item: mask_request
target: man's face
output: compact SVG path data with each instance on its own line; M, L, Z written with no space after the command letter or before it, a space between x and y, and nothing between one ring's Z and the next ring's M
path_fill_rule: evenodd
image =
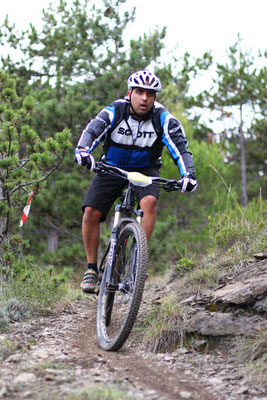
M145 115L150 111L153 106L154 102L156 98L156 93L154 90L139 88L133 88L132 92L129 91L128 94L129 98L131 95L131 103L134 110L139 116Z

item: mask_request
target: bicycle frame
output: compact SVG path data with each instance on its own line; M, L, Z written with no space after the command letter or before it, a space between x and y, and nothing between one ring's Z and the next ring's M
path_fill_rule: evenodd
M107 270L107 290L117 290L117 285L112 282L112 267L114 260L115 255L115 251L117 244L118 232L121 225L120 222L128 222L132 221L131 215L136 214L136 221L141 225L143 215L143 211L140 209L135 209L134 204L134 185L130 182L129 182L122 204L116 205L115 210L113 226L111 234L111 237L108 249L108 258L106 266Z
M131 218L133 214L136 216L136 220L141 226L143 215L143 210L134 208L134 199L135 201L134 190L134 186L146 186L152 184L156 184L161 186L167 191L178 190L182 187L179 181L166 179L157 177L149 177L137 172L128 172L117 167L115 167L101 162L96 163L95 172L103 172L123 178L128 181L128 185L126 191L123 195L123 199L121 203L115 207L115 211L113 225L110 242L107 250L100 264L100 273L102 274L104 270L103 266L105 257L109 254L106 266L107 270L107 288L112 289L116 290L115 285L112 284L112 266L114 261L115 251L117 243L118 233L121 226L122 222L132 222L134 218Z
M156 177L149 177L137 172L128 172L116 167L98 162L94 171L105 172L114 176L122 177L128 181L127 189L121 197L121 203L115 207L115 212L109 245L107 250L101 262L100 271L103 275L100 287L97 316L97 332L99 344L104 350L115 351L119 349L127 339L130 333L136 318L140 305L147 276L148 253L146 233L141 226L143 211L135 208L135 186L147 186L151 184L156 184L168 191L173 190L178 190L181 185L176 180L168 180Z

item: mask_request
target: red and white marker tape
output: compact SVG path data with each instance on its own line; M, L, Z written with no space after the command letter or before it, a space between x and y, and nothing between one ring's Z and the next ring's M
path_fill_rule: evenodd
M21 228L26 221L28 217L30 210L32 198L35 193L36 192L31 191L29 194L29 198L27 202L27 205L24 207L20 223L19 227L20 226Z

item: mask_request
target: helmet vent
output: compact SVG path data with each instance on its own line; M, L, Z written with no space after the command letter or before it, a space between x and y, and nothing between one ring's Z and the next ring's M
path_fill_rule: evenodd
M142 76L140 76L140 79L144 85L146 84Z
M148 71L141 70L132 74L128 79L128 89L130 90L137 87L146 89L150 88L150 89L155 91L158 92L160 91L162 87L160 81L158 77L152 73Z

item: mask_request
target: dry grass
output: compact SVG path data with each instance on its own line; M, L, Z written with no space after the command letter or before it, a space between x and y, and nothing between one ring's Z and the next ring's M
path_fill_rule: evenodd
M253 383L266 384L267 368L267 329L262 327L261 327L256 330L254 334L247 338L243 338L239 340L236 346L235 351L239 360L240 360L243 365L244 373L249 381L255 382Z
M142 325L140 329L142 332L142 342L151 352L166 352L171 351L183 344L186 335L187 317L187 308L181 305L179 299L173 293L155 301L148 306L145 312L142 316ZM138 332L138 327L136 331Z

